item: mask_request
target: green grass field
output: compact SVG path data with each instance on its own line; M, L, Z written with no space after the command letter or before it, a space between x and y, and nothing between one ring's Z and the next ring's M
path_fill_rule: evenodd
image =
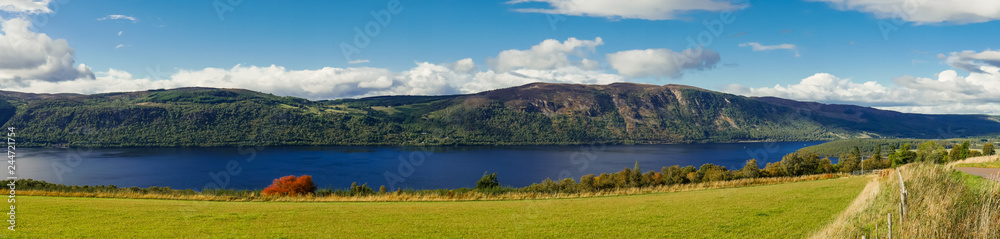
M867 181L864 176L764 186L625 196L543 200L503 201L354 203L250 202L220 202L132 199L107 199L60 197L17 197L17 232L4 231L0 237L9 238L121 237L128 238L162 237L171 238L233 237L270 238L382 237L409 238L543 237L550 238L580 237L619 238L644 237L700 238L801 238L809 235L829 222L859 194Z

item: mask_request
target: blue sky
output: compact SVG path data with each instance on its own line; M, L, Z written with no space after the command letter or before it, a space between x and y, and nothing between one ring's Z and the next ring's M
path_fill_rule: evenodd
M371 1L137 1L3 0L0 5L5 32L0 45L0 90L90 93L196 86L246 88L283 95L322 99L394 94L441 94L468 93L538 81L597 84L624 81L653 84L682 84L745 95L767 95L818 102L859 104L908 112L1000 114L1000 76L996 69L1000 62L996 38L1000 40L1000 4L969 0L953 0L950 4L911 0L820 0L798 1L647 0L622 2L598 0L446 1L375 0ZM378 34L370 37L370 43L346 58L341 43L352 45L359 29L377 25ZM705 25L727 14L733 16L716 37ZM713 36L699 50L688 42L700 34ZM676 60L685 50L701 51L685 63ZM372 11L392 18L380 23ZM916 3L913 11L892 11L893 7L906 8ZM28 32L14 31L28 24ZM892 27L886 36L879 28Z

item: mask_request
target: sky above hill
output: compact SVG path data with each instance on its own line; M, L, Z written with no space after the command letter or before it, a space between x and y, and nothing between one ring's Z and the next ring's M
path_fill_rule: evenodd
M0 0L0 90L48 93L100 93L195 86L249 89L316 100L381 95L434 95L476 92L537 82L604 84L615 82L686 85L750 96L774 96L799 100L863 105L906 112L1000 114L1000 51L995 50L1000 42L1000 1L962 0L791 0L787 1L719 0L579 0L441 1L383 0L360 1L255 1L251 0L143 1Z

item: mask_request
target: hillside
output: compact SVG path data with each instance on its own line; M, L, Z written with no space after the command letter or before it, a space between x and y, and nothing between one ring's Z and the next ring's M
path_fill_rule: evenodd
M986 115L937 115L907 114L865 107L801 102L775 98L752 98L679 85L662 86L624 83L605 85L584 85L535 83L522 86L464 95L432 96L391 96L325 101L314 101L237 89L187 88L87 95L71 94L36 94L0 91L0 121L5 127L17 127L21 146L100 146L109 147L156 146L304 145L400 145L447 144L484 145L507 144L654 143L724 142L762 140L776 141L829 140L845 138L894 137L937 138L943 127L949 127L949 133L959 135L995 134L1000 131L1000 122Z

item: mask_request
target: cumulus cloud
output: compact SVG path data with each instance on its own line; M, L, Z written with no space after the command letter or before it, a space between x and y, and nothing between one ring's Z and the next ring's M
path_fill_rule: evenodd
M43 13L51 13L52 11L48 6L52 0L37 0L39 1L31 0L0 0L0 11L10 12L15 13L38 14Z
M938 58L943 60L952 67L970 72L985 73L983 68L996 67L1000 67L1000 51L986 50L981 52L970 51L954 52L950 53L950 55L939 54Z
M45 34L36 33L29 30L31 23L25 18L15 18L7 20L0 20L0 29L3 33L0 37L0 63L0 86L6 87L13 84L22 84L24 80L58 81L71 80L82 78L93 78L94 75L90 68L82 64L75 66L75 52L64 39L53 40Z
M792 44L767 45L763 45L757 42L749 42L747 43L742 43L738 45L741 47L751 47L753 51L759 51L782 50L788 50L794 52L795 56L799 58L800 54L796 45Z
M339 68L329 67L313 70L289 70L284 67L272 65L267 67L237 65L229 69L209 68L198 70L181 70L162 80L156 80L149 77L137 78L127 72L111 69L106 72L100 72L96 78L57 82L39 81L30 81L23 85L9 87L4 90L28 92L68 92L85 94L199 86L203 87L236 88L248 89L281 95L288 95L314 99L329 99L385 95L432 95L470 93L537 82L603 84L624 81L620 76L571 67L547 70L521 69L505 72L497 72L490 70L483 72L476 71L475 63L469 58L447 64L417 63L415 67L401 72L394 72L387 69L366 67L354 68Z
M681 14L694 11L718 11L735 10L745 7L744 5L734 5L732 1L710 0L632 0L628 1L606 0L511 0L507 4L517 4L533 2L547 3L550 8L525 8L515 9L515 11L522 12L554 14L577 16L587 16L620 19L667 20L680 18Z
M476 71L477 67L474 62L471 58L467 58L455 62L450 65L451 69L452 69L457 72L461 73L470 74Z
M819 73L803 79L798 84L778 85L771 87L752 88L736 84L727 86L724 90L731 93L755 96L772 96L791 99L829 103L838 103L855 104L905 112L928 113L1000 114L1000 67L982 64L978 71L964 76L953 70L944 70L932 78L904 76L893 79L893 86L886 86L874 81L856 82L851 79L840 78L828 73Z
M801 80L798 84L790 84L785 86L777 85L773 87L751 88L736 84L730 85L725 90L732 93L755 96L772 96L782 98L833 103L856 103L873 104L888 103L892 104L897 103L901 103L898 99L898 95L893 95L890 89L876 82L872 81L860 83L856 83L849 79L843 79L827 73L818 73Z
M123 15L110 15L100 18L96 19L99 21L112 20L128 20L134 23L138 21L135 17Z
M718 53L710 49L688 49L681 52L676 52L670 49L647 49L643 50L633 50L616 52L607 55L607 60L610 66L621 74L630 77L654 77L658 78L665 77L679 78L685 70L701 70L713 68L721 59Z
M553 39L547 39L527 50L518 50L516 49L506 50L500 53L494 58L488 59L487 63L497 71L504 72L520 69L549 70L577 65L588 67L593 67L595 63L585 58L586 54L595 51L596 46L603 45L603 41L599 36L593 40L579 40L572 37L563 42ZM576 56L584 59L578 62L572 61L568 56Z
M464 93L470 93L522 85L537 82L561 83L580 84L607 84L626 81L619 75L583 69L575 67L569 67L552 70L543 70L525 69L508 72L496 72L491 70L477 73L474 78L459 89Z
M599 62L585 58L587 54L594 51L596 46L603 44L602 39L584 40L570 38L565 41L547 40L526 50L505 50L489 60L494 69L481 70L471 58L462 59L451 63L439 64L419 62L413 68L398 72L382 68L364 67L352 67L346 68L326 67L319 69L291 70L275 65L268 66L238 65L228 69L218 68L206 68L198 70L180 69L169 76L158 74L137 77L128 72L112 69L94 74L84 65L64 76L45 72L25 73L23 69L38 68L49 69L54 67L38 67L52 61L43 54L28 52L13 52L9 55L24 59L0 58L0 79L7 79L2 86L3 90L45 93L81 93L86 94L200 86L200 87L241 88L282 95L287 95L315 99L328 99L385 95L431 95L471 93L538 82L593 84L605 84L624 81L622 76L602 72ZM72 51L63 40L52 41L42 34L34 34L18 24L18 27L4 27L12 30L1 40L16 39L22 41L15 44L0 40L0 46L16 45L20 47L0 48L0 52L23 51L31 49L62 49L61 54L47 54L63 56L56 66L72 65ZM28 43L53 45L58 47L25 47ZM128 47L120 43L116 48ZM79 77L84 72L90 77Z
M702 70L714 67L720 60L719 54L711 50L689 49L678 53L668 49L654 49L626 51L606 55L608 61L620 74L607 73L598 60L586 58L604 43L602 39L584 40L570 38L564 41L550 39L524 50L513 49L500 52L496 57L487 59L487 66L481 68L471 57L444 64L417 62L413 68L401 71L370 67L326 67L318 69L290 70L282 66L237 65L231 68L178 69L170 74L156 74L150 69L147 75L135 76L128 72L112 69L95 74L82 64L66 77L44 77L32 76L12 70L0 70L0 80L15 72L16 84L8 84L10 80L3 82L3 90L44 93L81 93L85 94L193 87L241 88L270 93L314 99L330 99L388 95L432 95L472 93L539 82L585 84L606 84L625 81L626 77L679 77L685 70ZM11 53L25 60L0 59L9 69L22 69L47 62L41 54ZM46 44L59 46L44 49L64 49L61 54L48 54L64 56L59 66L72 64L72 49L67 47L64 39ZM43 37L18 27L23 30L9 36L29 35ZM47 41L23 41L20 46L28 43L41 44ZM0 50L22 50L30 48L0 48ZM78 77L81 73L87 73L90 77ZM117 47L128 47L120 43Z
M874 14L877 18L886 19L898 19L919 24L940 23L945 22L959 24L986 22L1000 19L1000 1L968 0L951 0L945 1L923 0L811 0L817 2L827 2L839 10L851 10Z

